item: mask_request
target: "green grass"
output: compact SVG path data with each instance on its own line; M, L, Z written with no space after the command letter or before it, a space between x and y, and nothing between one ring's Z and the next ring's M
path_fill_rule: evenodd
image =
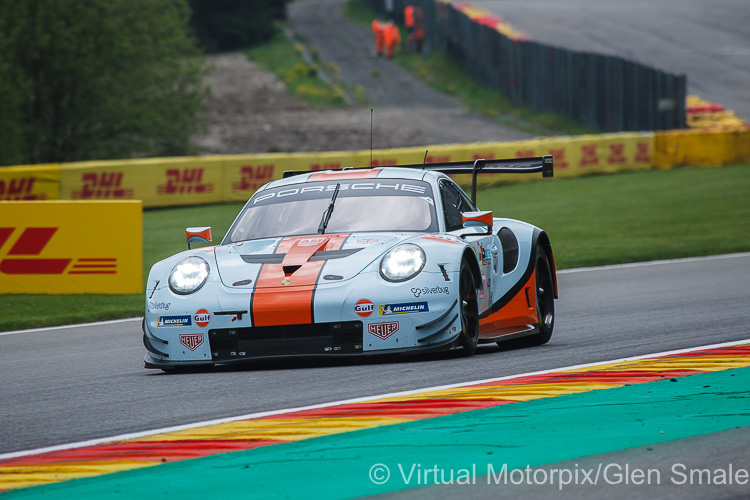
M250 60L259 64L266 69L276 74L286 85L289 91L311 104L318 106L340 106L345 105L344 94L340 87L326 83L317 75L321 68L330 73L336 73L337 67L323 64L314 49L311 56L315 65L310 65L302 55L303 46L299 44L294 44L281 33L275 36L271 42L251 49L246 52L247 56Z
M432 51L427 55L408 53L398 50L394 58L396 62L430 87L458 99L470 112L489 117L501 124L537 135L574 135L598 133L598 131L551 113L540 113L524 107L515 106L497 90L490 89L476 82L460 62L437 51ZM379 15L362 0L350 0L344 5L343 16L367 28L371 37L370 22ZM406 33L402 27L401 39L406 41Z
M481 208L493 210L496 216L520 219L542 227L550 235L559 269L661 259L750 251L750 201L747 195L750 184L750 164L718 168L685 168L666 171L658 170L570 179L541 180L520 184L511 184L479 191L478 203ZM142 316L144 307L144 294L130 295L2 295L0 312L0 331L127 317ZM209 225L213 227L214 242L219 243L241 207L241 203L144 211L144 284L150 266L155 262L186 248L184 233L185 227Z

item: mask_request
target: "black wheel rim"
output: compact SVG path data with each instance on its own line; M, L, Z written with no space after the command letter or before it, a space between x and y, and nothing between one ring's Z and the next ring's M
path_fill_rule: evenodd
M478 338L478 307L476 294L476 290L473 285L473 280L470 271L465 268L461 275L460 286L460 291L462 304L461 308L462 320L462 334L468 343L474 343Z
M536 278L536 294L538 317L541 326L547 329L551 328L554 321L554 306L553 287L548 264L545 258L540 256L537 263Z

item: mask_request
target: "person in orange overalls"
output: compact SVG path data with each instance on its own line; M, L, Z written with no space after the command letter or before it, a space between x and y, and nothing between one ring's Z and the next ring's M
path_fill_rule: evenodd
M386 52L386 57L390 59L393 58L396 46L399 44L401 39L399 30L397 26L393 24L393 22L389 20L385 26L384 33L384 37Z
M404 10L404 24L406 28L407 34L407 42L406 47L409 51L413 50L415 39L415 8L411 5L407 5Z
M381 57L383 53L383 49L385 37L385 25L381 21L381 20L376 18L372 21L371 25L375 38L375 53L376 57Z

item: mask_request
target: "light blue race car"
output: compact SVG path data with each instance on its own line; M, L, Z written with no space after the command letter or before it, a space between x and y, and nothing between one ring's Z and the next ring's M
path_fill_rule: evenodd
M154 264L148 276L144 325L145 368L171 369L271 357L361 355L456 349L469 356L475 352L478 344L511 340L528 346L548 343L553 331L557 279L550 240L541 229L517 220L493 217L492 211L479 211L475 204L477 175L540 172L545 178L553 175L552 156L532 158L306 172L285 172L284 178L261 186L244 207L219 245L190 249L191 243L211 241L211 227L188 228L188 250ZM471 198L446 174L473 174Z

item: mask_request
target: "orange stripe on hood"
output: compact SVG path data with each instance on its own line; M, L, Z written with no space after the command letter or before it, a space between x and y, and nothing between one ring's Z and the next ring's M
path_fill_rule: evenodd
M276 253L286 253L281 264L264 264L259 274L251 303L253 326L263 326L305 324L313 322L313 296L317 281L324 264L324 260L312 262L308 260L319 250L339 250L349 234L333 235L298 236L285 238L279 244Z

